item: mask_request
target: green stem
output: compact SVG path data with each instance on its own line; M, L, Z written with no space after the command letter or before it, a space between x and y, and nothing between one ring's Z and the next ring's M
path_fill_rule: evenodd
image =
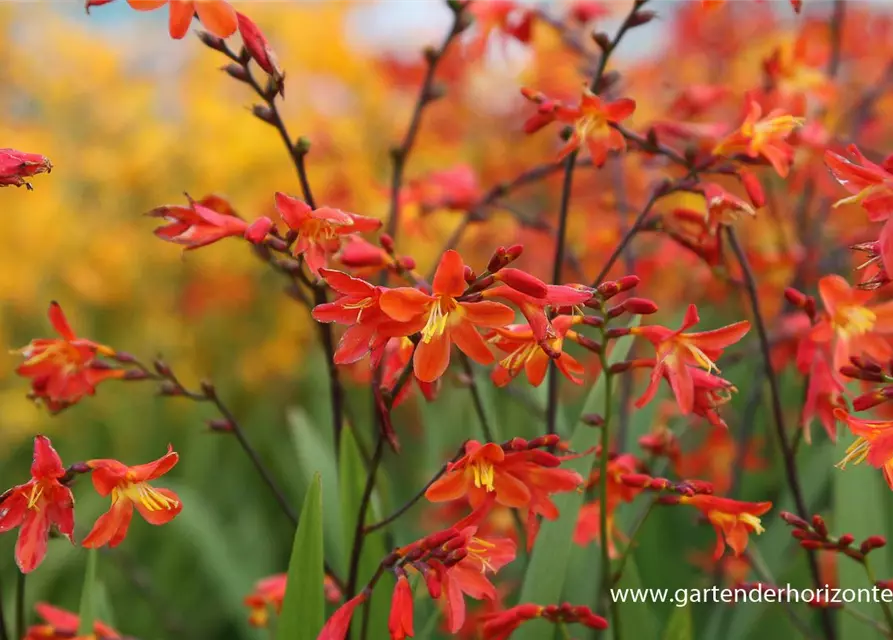
M621 556L618 563L617 568L613 575L611 582L613 584L617 584L621 578L624 569L633 549L638 535L646 521L654 509L658 501L655 499L650 501L648 505L643 512L634 525L630 533L628 543Z
M893 612L890 607L889 603L881 599L880 604L889 630L893 630ZM868 557L865 557L862 563L865 569L869 581L872 586L877 585L877 580Z
M891 634L890 630L885 627L879 622L859 611L850 607L843 607L843 611L855 619L873 628L885 637L890 638Z
M26 578L26 574L19 572L17 582L15 616L15 625L16 639L23 638L25 633L25 600Z

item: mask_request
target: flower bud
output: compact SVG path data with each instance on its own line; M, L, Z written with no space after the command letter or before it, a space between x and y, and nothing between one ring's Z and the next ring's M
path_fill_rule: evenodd
M867 554L871 551L885 546L887 542L885 537L880 535L872 535L865 539L860 546L860 552L863 554Z
M644 25L652 21L657 15L657 13L653 11L648 10L644 11L639 11L630 16L626 23L632 28Z
M658 308L657 304L651 300L643 298L632 297L626 299L622 304L626 311L633 314L642 315L649 315L657 312Z
M197 35L200 41L206 46L216 51L223 52L226 50L226 44L224 39L205 31L198 31ZM114 0L88 0L87 4L88 14L89 12L89 7L105 4Z
M463 560L468 554L468 550L464 548L460 548L450 552L444 560L444 567L451 567L457 564Z
M466 283L470 284L476 280L476 275L469 265L465 265L464 274L464 278Z
M782 511L780 514L781 519L788 524L798 529L809 529L810 527L809 522L790 512Z
M795 288L791 287L787 287L784 291L784 297L793 307L800 309L805 309L809 296Z
M742 169L738 171L738 176L751 202L755 208L760 208L764 206L766 202L765 194L761 183L758 177L749 171Z
M234 429L232 423L228 420L218 418L220 419L212 419L207 422L208 426L211 431L220 432L230 432Z
M359 236L353 236L349 241L345 243L339 255L339 259L342 264L349 268L385 268L390 262L389 257L385 251L380 247L374 245Z
M237 12L238 28L246 50L262 70L270 76L276 86L281 86L284 76L276 56L264 35L254 22L244 15Z
M850 546L854 542L855 538L852 534L844 534L839 537L838 542L838 547L842 549Z
M602 353L602 345L596 341L581 334L577 334L574 340L578 344L583 347L597 354Z
M820 540L808 539L804 539L799 542L801 547L807 550L818 550L826 548L826 543Z
M552 468L560 466L561 460L558 456L540 449L531 449L528 454L530 462L539 466L548 468Z
M150 378L150 374L140 369L128 369L124 375L123 380L128 381L140 381L145 380Z
M253 115L259 119L271 125L275 124L276 118L273 111L269 106L256 104L252 108Z
M433 533L419 541L419 547L425 550L433 549L443 545L457 536L459 532L454 528L450 528Z
M623 337L631 333L629 328L621 327L617 327L615 328L611 328L606 331L605 334L608 339L614 339L618 338Z
M812 520L812 527L817 534L823 538L828 538L828 532L827 527L823 518L819 514L814 514Z
M853 403L853 410L859 412L867 410L884 403L890 399L893 388L889 386L879 390L875 390L854 398Z
M604 418L600 414L591 413L589 414L584 414L581 418L581 422L589 426L596 427L600 427L604 426L605 422Z
M274 226L274 224L270 218L266 217L260 217L247 227L244 233L244 238L254 244L258 244L262 242Z
M549 434L545 435L539 436L528 442L527 447L529 449L548 447L553 447L559 444L561 438L556 434Z
M384 250L390 255L394 255L395 248L395 244L393 238L389 234L383 233L379 238L379 243Z
M248 83L250 80L247 70L241 65L235 63L231 63L221 67L221 70L231 77L241 82Z
M173 382L169 380L165 380L160 384L159 391L160 395L169 397L182 395L182 390L178 385Z
M592 35L592 38L596 45L604 52L608 51L611 47L611 41L609 36L604 32L597 32Z
M498 271L494 276L495 279L524 294L539 299L545 298L548 294L548 287L544 282L532 275L521 270L509 267L505 267Z
M524 451L528 449L528 442L525 438L515 437L509 441L501 446L505 451Z

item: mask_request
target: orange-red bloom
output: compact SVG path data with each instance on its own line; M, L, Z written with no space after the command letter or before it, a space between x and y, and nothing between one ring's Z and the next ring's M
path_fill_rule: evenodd
M475 59L485 53L490 37L495 32L499 32L503 37L503 45L510 38L526 44L530 42L532 31L534 13L514 0L472 0L468 3L468 11L474 18L474 22L477 28L476 36L468 46L468 56Z
M97 459L88 461L87 466L93 469L92 478L94 488L103 497L111 495L112 503L108 512L99 517L93 528L81 544L87 548L96 548L107 545L114 547L121 543L126 535L132 518L134 506L147 522L154 525L166 524L180 513L182 506L178 496L172 490L155 488L147 483L164 475L178 463L178 454L170 447L166 454L154 462L129 467L114 459Z
M893 421L887 420L866 420L857 418L838 408L834 413L836 418L846 423L850 431L858 438L848 447L845 458L836 466L842 469L849 463L858 464L866 461L875 468L881 469L889 487L893 490Z
M693 412L695 404L695 385L691 366L701 367L708 372L719 371L714 361L722 354L724 348L739 341L751 327L748 321L742 321L715 330L692 333L682 332L698 323L699 319L696 306L690 304L680 329L674 331L658 325L635 327L630 330L632 334L644 337L655 346L657 358L648 387L635 406L642 407L654 397L661 378L666 375L681 410L685 414Z
M44 172L49 173L53 167L48 158L39 154L27 153L4 147L0 152L0 187L7 186L26 186L30 188L27 178Z
M883 220L893 214L893 156L887 158L879 165L867 159L855 145L849 145L846 150L856 159L855 163L829 150L825 151L824 160L834 178L852 195L834 203L834 207L852 203L861 204L873 222Z
M563 624L578 623L593 629L604 630L609 626L604 618L595 614L587 606L574 606L567 603L559 605L550 605L544 606L532 604L521 604L506 610L488 614L481 630L483 640L508 640L514 631L524 622L541 617L552 622Z
M714 560L720 559L727 544L734 551L735 555L741 555L747 547L749 533L761 534L764 530L759 517L772 508L772 502L747 502L701 494L691 496L682 496L677 500L682 504L688 504L697 508L705 515L716 531L717 541L714 551Z
M740 127L723 139L713 150L714 155L730 156L741 154L753 159L761 157L770 163L781 178L787 177L793 158L793 148L786 140L793 130L805 123L805 118L792 116L781 109L774 109L764 116L760 104L755 99L750 99L748 110L745 118Z
M15 370L17 374L31 379L32 397L45 403L49 410L55 412L72 405L86 395L95 395L95 386L106 379L124 377L124 370L111 368L96 359L97 355L114 355L114 349L75 336L59 304L53 301L48 308L49 321L61 338L44 338L32 340L30 344L19 350L26 360Z
M893 300L872 306L866 304L875 294L851 287L840 275L828 275L820 279L818 288L825 310L821 320L811 329L810 338L817 343L830 343L833 356L833 369L837 371L848 362L851 356L861 356L866 354L879 361L883 361L893 357L893 347L890 342L890 337L893 333Z
M366 601L367 596L365 591L361 591L359 594L339 607L326 622L316 640L343 640L346 638L354 611L361 604Z
M30 480L9 490L0 501L0 533L4 533L16 527L20 527L15 552L16 561L22 573L29 573L39 566L46 554L51 525L55 526L59 532L73 542L74 514L73 510L74 500L71 490L60 482L66 471L59 456L46 436L36 436L34 442L34 452Z
M313 209L301 200L277 191L275 197L276 207L282 218L289 228L298 235L293 250L295 256L303 256L308 268L314 276L318 276L319 270L327 265L328 258L340 248L342 236L358 232L367 232L377 230L382 225L380 220L342 211L329 207Z
M262 242L274 223L263 216L250 225L236 214L227 201L213 194L198 201L189 200L189 206L167 205L156 208L146 214L152 217L162 218L168 223L154 231L155 235L164 240L185 246L189 250L206 246L228 237L244 237L254 243Z
M407 637L413 637L413 594L406 574L402 573L398 576L392 598L392 602L389 616L388 625L391 640L403 640Z
M246 49L261 69L271 76L274 82L280 83L284 80L284 75L279 65L277 57L263 33L253 21L243 14L237 12L238 29Z
M573 133L559 153L559 159L563 159L572 152L584 146L588 149L594 166L600 167L604 164L610 151L623 152L626 148L625 138L613 125L625 120L633 114L636 108L635 100L622 98L612 102L603 101L599 96L584 88L579 105L572 107L548 99L541 93L523 89L524 96L540 104L538 113L528 119L524 127L526 132L531 133L553 121L572 125Z
M58 608L46 603L40 602L35 605L35 610L44 621L43 624L33 625L27 629L27 634L23 640L72 640L77 636L80 619L77 614ZM109 626L100 621L94 621L92 640L118 640L122 638L121 634Z
M551 499L550 494L575 490L582 482L582 477L576 471L557 468L562 459L542 450L534 449L507 452L495 442L483 444L471 439L465 446L465 454L455 462L449 464L446 473L429 487L425 495L431 502L443 502L467 496L473 506L480 506L492 492L497 503L513 508L526 508L549 519L557 519L558 511Z
M576 285L546 285L546 296L536 297L504 284L486 289L481 295L486 299L504 299L516 305L526 320L536 339L541 345L548 348L549 342L556 337L556 332L552 327L546 312L547 307L553 311L576 307L585 303L593 297L593 291L588 288Z
M253 591L244 598L244 603L249 609L249 624L254 627L264 628L268 626L271 609L277 616L281 610L287 583L287 573L280 573L261 579L256 583ZM338 602L341 598L341 591L327 573L324 577L323 587L327 602Z
M498 362L498 367L492 371L492 381L498 387L504 387L524 370L531 386L539 386L545 377L550 361L554 361L559 370L570 380L576 384L582 384L582 378L585 368L572 356L562 350L564 339L570 331L570 327L582 320L580 316L566 316L559 316L552 321L555 337L548 340L548 346L558 357L553 359L542 347L541 343L529 325L509 325L503 328L496 328L489 341L502 351L509 354Z
M237 28L237 16L235 10L224 0L127 0L129 5L134 9L140 11L152 11L169 3L169 33L172 38L181 39L186 35L194 15L197 14L203 26L210 32L218 37L225 38L233 34Z
M493 361L493 356L476 327L494 328L507 325L514 320L514 312L503 304L489 301L469 302L458 300L466 289L464 262L457 252L449 249L442 257L433 280L433 295L411 287L404 287L387 290L381 295L380 304L383 311L396 321L406 323L406 335L420 331L422 335L413 357L414 374L423 382L432 382L441 376L449 365L451 344L455 343L457 347L476 362L486 365Z

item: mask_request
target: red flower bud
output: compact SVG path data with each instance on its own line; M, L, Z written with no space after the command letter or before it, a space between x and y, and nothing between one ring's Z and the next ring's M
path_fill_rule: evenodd
M237 12L238 28L246 49L261 69L270 75L276 85L281 85L284 78L284 74L279 66L277 58L264 35L254 22L242 14Z
M523 451L528 449L528 442L525 438L515 437L503 446L503 449L511 451Z
M826 545L823 541L811 539L800 540L800 546L805 549L810 550L817 550L822 549L826 547Z
M50 173L52 165L48 158L39 154L21 152L10 148L0 148L0 187L7 186L25 186L30 189L30 183L26 182L26 178L42 173Z
M758 177L754 174L745 170L739 170L738 176L747 193L750 200L754 207L759 208L764 206L766 202L765 194L761 183Z
M824 519L819 515L817 514L812 517L812 524L813 528L817 534L824 538L828 538L828 531Z
M630 330L627 328L621 328L613 328L606 330L605 334L608 339L614 339L622 337L630 334Z
M379 242L382 248L390 255L394 255L395 246L393 238L389 235L385 233L379 237Z
M809 298L806 294L792 287L787 287L784 291L784 297L791 305L799 309L804 309Z
M534 449L529 451L529 461L539 466L550 468L558 467L561 463L561 459L553 454L539 449Z
M413 257L408 256L404 256L398 259L398 265L401 269L409 271L416 269L416 262Z
M358 236L353 236L349 241L345 243L339 255L339 259L342 264L349 268L385 268L390 262L389 255L380 247L376 246L362 238Z
M630 27L635 27L645 25L654 19L657 15L657 13L653 11L639 11L628 18L627 23Z
M605 423L604 418L597 414L591 413L593 414L586 414L581 417L581 422L589 426L598 427L602 427Z
M470 266L466 265L465 264L464 275L465 282L470 284L476 280L476 273L472 270Z
M527 445L528 449L556 446L560 441L560 437L556 434L548 434L546 435L539 436L529 441Z
M880 535L872 535L863 541L860 546L860 551L862 554L866 554L875 549L877 549L885 546L887 542L885 537Z
M211 431L220 432L230 432L234 429L232 423L228 420L218 418L220 419L212 419L207 422L208 426Z
M852 534L844 534L839 537L838 542L838 548L844 548L848 547L854 542L855 538Z
M465 548L461 548L453 551L448 554L444 561L444 567L450 567L455 565L462 561L468 554L468 550Z
M853 409L857 412L864 411L884 403L889 399L884 390L875 390L854 398L853 403Z
M430 597L435 600L439 599L442 593L442 576L445 570L444 566L438 561L433 559L428 561L428 570L423 572L424 577L428 591Z
M243 235L245 239L254 244L260 244L266 237L274 225L271 219L267 217L261 217L256 220L250 225L246 229Z
M546 284L537 278L523 271L508 267L500 269L494 276L495 279L520 292L535 298L545 298L548 294L548 289Z
M447 529L433 533L419 541L418 546L424 550L428 550L440 547L457 536L459 532L453 528Z
M632 297L627 299L622 303L624 308L631 313L639 315L648 315L658 312L658 305L654 302L644 298Z

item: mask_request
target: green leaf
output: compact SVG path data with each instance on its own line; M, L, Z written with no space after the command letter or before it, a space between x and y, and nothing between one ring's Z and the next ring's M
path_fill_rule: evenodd
M669 620L662 636L663 640L691 640L693 637L693 627L691 613L691 607L687 606L682 606L675 609Z
M573 531L585 496L579 492L568 492L556 496L554 500L561 516L556 520L543 522L526 571L519 602L557 603L561 597L571 555ZM588 394L581 413L574 412L570 424L560 413L559 433L573 433L570 442L571 450L582 452L598 445L600 431L579 422L580 415L592 412L602 413L605 399L605 376L600 376ZM609 364L624 360L633 342L633 336L626 336L617 340L608 358ZM530 623L521 627L514 637L518 640L537 640L544 637L545 627L537 623ZM595 456L588 455L568 462L565 466L576 471L584 478L589 477L595 462Z
M85 636L89 636L93 634L94 622L96 618L97 592L98 587L97 578L98 549L89 549L87 552L86 566L84 576L84 581L80 599L78 635Z
M367 472L352 429L346 428L342 431L340 458L340 504L344 526L345 549L352 549L357 523L356 519L365 488ZM387 554L381 531L366 535L360 557L358 577L361 585L374 574L381 560ZM366 606L370 608L370 616L369 629L386 629L389 606L387 595L387 587L375 591ZM370 503L365 524L371 522L376 518L375 511ZM354 625L354 633L358 638L362 631L359 625ZM377 479L382 479L380 474Z
M322 482L333 495L338 495L339 474L331 436L322 432L311 420L307 413L299 409L290 410L287 417L298 459L298 466L304 481L303 487L308 487L317 473L321 475ZM327 533L326 557L333 568L340 575L346 573L349 547L344 547L344 538L338 533L342 531L342 510L336 501L330 499L323 507L324 529Z
M321 475L316 474L306 494L295 536L288 571L286 592L276 630L276 640L291 640L316 638L323 625L325 616L325 608L323 584L324 578L322 489Z

